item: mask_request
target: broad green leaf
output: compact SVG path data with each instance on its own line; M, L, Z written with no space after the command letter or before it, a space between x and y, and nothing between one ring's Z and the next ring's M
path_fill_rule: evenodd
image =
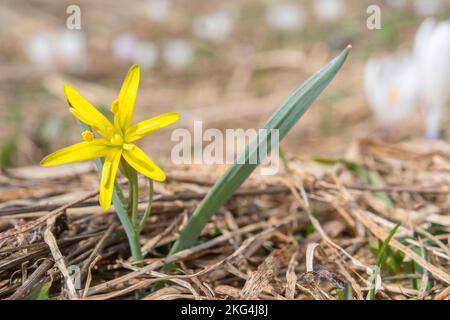
M259 152L267 147L267 154L270 150L274 137L260 132L258 135L246 148L238 157L236 162L230 166L223 176L219 179L196 209L187 225L182 231L179 237L169 253L172 254L189 247L195 242L204 227L213 215L231 196L250 175L261 161L264 160L259 158ZM350 45L343 52L305 82L290 95L286 101L272 116L263 127L263 129L272 130L270 129L278 130L279 140L281 141L289 131L296 123L320 94L324 90L340 69L348 56L350 49ZM255 163L250 160L255 158L259 160Z

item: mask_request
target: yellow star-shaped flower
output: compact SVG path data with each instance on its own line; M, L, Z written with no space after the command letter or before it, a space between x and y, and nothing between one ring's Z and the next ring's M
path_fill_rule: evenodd
M114 114L114 125L99 111L73 88L67 85L64 86L64 92L71 107L70 111L78 119L93 128L102 137L97 139L91 131L86 131L82 133L83 142L72 145L50 154L41 161L41 165L46 166L58 165L102 157L105 158L101 177L99 203L104 210L108 210L111 204L114 182L120 161L122 157L129 165L142 174L156 181L165 181L165 173L137 146L133 142L152 132L168 125L178 120L180 115L176 112L171 112L131 125L132 118L140 77L140 70L138 65L133 65L128 72L117 99L111 105L111 110Z

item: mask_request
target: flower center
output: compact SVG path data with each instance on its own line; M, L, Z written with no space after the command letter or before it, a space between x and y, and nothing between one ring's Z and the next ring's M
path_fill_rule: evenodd
M397 105L399 98L399 91L397 87L395 86L391 86L389 89L388 94L388 98L391 105Z
M111 144L119 146L123 145L124 141L121 135L116 133L117 134L114 134L112 138L110 140Z
M120 134L117 133L113 135L114 136L110 139L110 143L114 145L115 146L119 146L123 148L125 150L131 150L135 147L134 146L133 144L126 143L123 138Z

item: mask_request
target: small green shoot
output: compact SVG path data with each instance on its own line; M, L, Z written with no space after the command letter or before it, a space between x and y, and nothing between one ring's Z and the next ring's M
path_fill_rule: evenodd
M362 165L345 160L341 159L327 159L317 157L319 158L313 158L314 161L320 164L327 165L334 165L340 163L344 165L348 170L352 172L359 177L364 184L370 186L375 186L376 182L370 174L368 170ZM380 191L374 191L373 195L383 202L387 208L394 208L393 204L389 196L386 192Z
M347 285L345 289L344 290L338 289L336 292L337 298L338 296L338 300L353 300L353 293L351 285Z
M384 263L380 266L384 269L391 275L395 275L401 272L405 256L403 252L399 250L396 250L389 246L390 247L386 248ZM379 240L371 240L368 244L369 249L373 252L375 256L378 256L381 252L383 242Z
M376 264L373 268L373 273L371 277L371 285L369 295L369 299L371 300L375 300L377 279L381 269L381 267L384 262L386 256L386 252L390 242L394 236L401 224L399 222L390 232L387 237L383 242L376 260Z

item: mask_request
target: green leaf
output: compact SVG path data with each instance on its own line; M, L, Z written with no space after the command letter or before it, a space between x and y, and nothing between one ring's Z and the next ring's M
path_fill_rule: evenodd
M258 166L250 160L257 158L259 163L263 160L258 157L260 150L267 148L267 154L270 150L273 137L260 132L257 137L247 145L246 149L238 156L238 160L234 163L216 183L196 209L187 225L182 231L179 237L169 253L172 254L189 247L195 242L204 227L213 215L222 206ZM290 95L286 101L272 116L262 128L269 131L273 129L278 131L280 142L288 132L297 122L315 100L327 86L341 68L347 57L350 51L350 45L343 52L305 82ZM270 139L269 147L267 147L267 141Z

